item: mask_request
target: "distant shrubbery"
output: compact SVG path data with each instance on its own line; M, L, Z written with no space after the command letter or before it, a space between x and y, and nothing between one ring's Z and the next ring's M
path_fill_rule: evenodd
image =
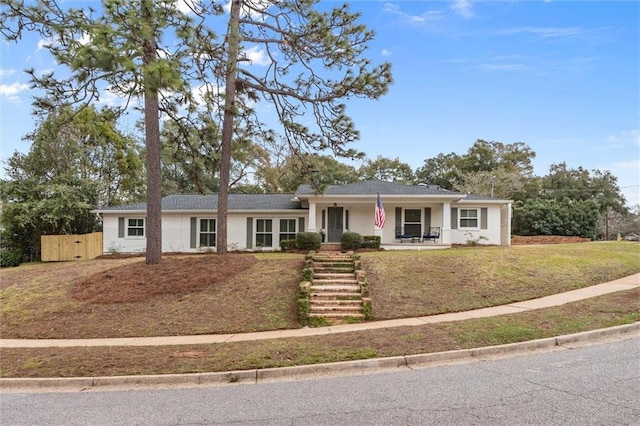
M2 249L0 252L0 267L12 267L19 266L22 261L22 257L20 253L16 251Z
M514 203L513 234L522 236L545 235L580 236L594 239L597 232L598 221L600 217L599 212L599 206L595 200L571 200L567 198L559 201L554 199L538 199Z

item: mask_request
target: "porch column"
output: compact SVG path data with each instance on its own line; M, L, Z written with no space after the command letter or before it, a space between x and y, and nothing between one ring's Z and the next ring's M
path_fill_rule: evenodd
M443 205L442 222L442 226L441 239L442 243L447 245L451 244L451 202L444 202Z
M318 232L316 226L316 203L310 201L309 204L308 217L309 215L309 222L307 226L307 231L310 232Z
M511 246L511 233L512 211L512 203L507 203L501 207L501 222L500 226L501 232L501 246Z
M381 229L377 227L374 226L373 229L373 235L375 236L379 236L381 239L381 243L383 243L383 229Z

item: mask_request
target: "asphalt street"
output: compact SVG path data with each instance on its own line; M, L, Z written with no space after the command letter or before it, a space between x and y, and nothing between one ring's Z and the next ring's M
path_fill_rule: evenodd
M559 348L555 351L491 360L471 360L465 363L363 375L320 378L267 383L136 390L28 393L0 393L1 424L6 425L330 425L625 425L640 425L640 337L571 348Z

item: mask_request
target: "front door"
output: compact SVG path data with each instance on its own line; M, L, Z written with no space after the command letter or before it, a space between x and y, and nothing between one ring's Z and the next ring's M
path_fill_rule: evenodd
M328 227L327 242L340 242L342 237L343 229L343 207L328 207Z

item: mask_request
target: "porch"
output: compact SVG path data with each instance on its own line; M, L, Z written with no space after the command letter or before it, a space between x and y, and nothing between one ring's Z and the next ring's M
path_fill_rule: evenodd
M418 242L414 243L410 242L405 242L403 243L387 243L381 244L380 248L383 250L434 250L447 249L451 248L451 245L445 244L432 243L424 242ZM321 243L320 251L341 251L341 247L340 243Z
M443 244L423 242L414 242L416 243L408 242L402 243L389 243L381 244L381 249L386 250L436 250L447 249L451 248L451 244Z

